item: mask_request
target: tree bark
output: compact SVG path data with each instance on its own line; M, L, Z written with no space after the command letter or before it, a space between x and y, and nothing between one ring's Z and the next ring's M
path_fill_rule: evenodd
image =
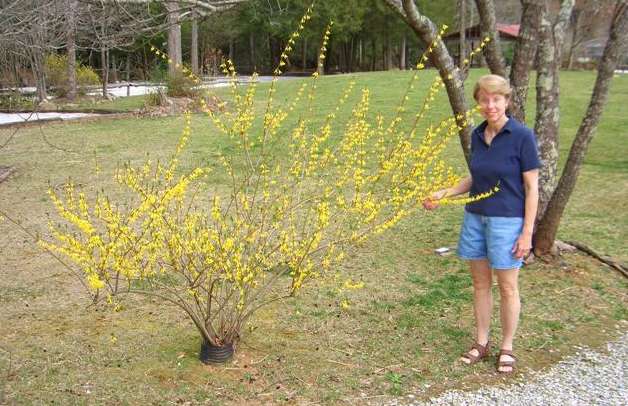
M587 111L582 121L570 150L568 158L557 186L547 205L544 215L538 224L535 236L535 254L543 255L550 251L553 245L564 210L576 184L585 155L589 145L595 134L601 116L607 101L610 86L618 61L623 56L621 46L628 41L628 3L619 3L616 7L609 38L606 44L602 58L598 66L598 71L596 81Z
M392 44L389 31L387 28L385 36L384 58L384 70L388 71L389 70L391 69L392 65Z
M69 0L67 4L66 37L66 47L68 63L67 69L68 81L68 90L66 96L70 101L76 100L77 92L76 58L76 24L77 0Z
M256 63L255 44L255 37L253 32L251 32L249 36L250 55L250 59L251 69L253 72L257 71Z
M349 47L348 60L348 72L353 72L355 71L354 67L355 63L355 37L351 36Z
M108 59L109 51L105 46L101 46L101 57L102 79L102 94L103 98L107 98L107 87L109 79L109 67L108 69L109 63Z
M128 82L130 82L131 74L131 55L127 53L125 60L125 80Z
M307 66L307 37L305 37L303 38L302 47L302 71L305 71Z
M432 21L428 18L420 13L414 1L412 0L386 0L386 3L396 12L397 12L421 40L425 44L435 44L433 52L430 56L430 60L437 69L444 82L450 104L455 117L465 117L468 110L461 71L456 67L452 58L442 40L438 36L438 31ZM470 158L470 144L471 126L465 126L459 132L459 138L463 153L468 165Z
M463 62L466 57L466 6L467 0L459 0L458 12L459 14L459 63L458 65L461 70L464 66Z
M370 69L371 71L375 71L376 69L377 55L377 47L376 40L374 37L371 41L371 64Z
M30 51L31 55L31 64L32 68L36 81L36 87L37 97L40 102L45 101L47 98L46 79L44 63L43 51L39 49L34 49Z
M484 48L483 53L491 73L501 76L506 78L506 70L500 43L499 36L496 25L495 8L493 0L475 0L480 18L480 24L482 28L482 36L490 38L490 42Z
M405 33L402 37L402 39L400 49L400 63L399 67L401 71L406 69L406 38Z
M362 38L359 38L358 41L358 70L362 70L363 62L363 42Z
M177 1L168 0L165 5L167 11L168 33L168 56L172 63L169 63L169 76L175 76L177 71L177 66L182 65L181 31L181 27L179 23L179 6Z
M543 5L537 0L523 0L522 5L522 13L519 34L515 48L510 74L510 82L512 89L511 102L509 107L512 115L521 122L525 122L526 116L526 109L529 81L529 73L533 66L534 61L537 48L537 33L540 25L540 21L543 11Z
M192 18L191 27L191 69L193 74L198 75L199 73L199 60L198 53L199 55L198 34L198 19L196 15Z
M535 124L535 131L537 138L542 165L539 174L539 204L537 218L541 220L556 185L557 177L557 168L559 153L559 121L560 117L559 104L559 72L561 56L561 47L563 40L566 26L570 19L570 15L574 5L574 0L562 0L560 12L556 19L555 23L551 22L547 4L543 5L539 34L538 64L536 89L537 109Z
M118 73L118 68L117 61L115 53L111 53L113 54L110 54L110 58L111 72L112 82L115 83L119 82Z

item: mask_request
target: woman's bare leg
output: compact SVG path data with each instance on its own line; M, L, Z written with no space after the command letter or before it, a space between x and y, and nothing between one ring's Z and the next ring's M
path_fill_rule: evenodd
M492 294L491 290L492 282L492 272L487 259L480 260L470 260L470 266L473 283L474 297L474 313L476 325L476 342L484 346L488 342L491 317L492 313ZM477 357L479 354L476 349L473 349L468 353ZM461 357L461 361L466 363L470 362L469 358Z
M518 324L521 306L518 285L518 279L519 269L513 269L511 270L502 270L496 271L497 280L499 285L501 302L500 305L500 314L502 330L502 338L501 349L512 350L514 337ZM513 359L507 355L502 355L500 361L512 361ZM500 367L500 371L505 372L509 372L513 369L510 367Z

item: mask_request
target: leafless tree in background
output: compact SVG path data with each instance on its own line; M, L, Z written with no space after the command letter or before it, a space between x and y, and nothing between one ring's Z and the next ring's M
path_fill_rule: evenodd
M534 128L537 138L542 165L539 175L539 205L537 219L542 218L550 198L555 188L557 179L557 169L559 154L559 135L560 115L559 98L560 94L559 81L559 71L561 64L562 46L574 4L574 0L561 0L561 7L555 18L550 12L547 4L543 4L538 37L536 96L537 102L535 124Z
M513 90L510 106L511 114L521 122L525 122L526 117L525 113L527 100L530 72L533 66L537 48L537 36L542 14L542 2L539 0L522 0L522 8L519 35L514 51L513 60L510 72L510 83Z
M572 13L570 25L567 36L569 38L568 43L566 59L566 65L568 69L573 69L578 54L587 40L595 40L608 34L608 25L604 23L613 18L614 7L616 2L611 0L577 0Z
M28 62L35 80L38 100L45 100L47 96L45 68L44 62L47 51L59 49L64 43L64 16L61 12L61 4L53 0L38 1L34 0L17 0L15 1L0 1L0 47L2 47L16 59Z
M476 5L480 16L480 24L482 31L482 36L490 38L490 41L483 50L483 52L491 73L506 77L506 69L504 60L499 39L499 36L496 25L496 21L495 6L492 0L475 0Z
M388 5L399 15L425 44L434 44L430 59L433 64L438 70L440 75L443 79L448 96L453 112L456 117L464 117L468 111L468 107L464 90L463 75L454 62L442 40L438 38L438 30L432 21L426 16L422 14L413 0L385 0ZM461 145L465 158L469 163L470 153L470 140L471 128L468 125L460 130L459 135Z
M628 37L628 2L623 0L617 2L611 20L610 36L606 43L602 58L598 65L596 80L588 108L577 132L557 187L553 190L534 237L535 254L544 255L549 253L552 249L563 213L569 199L575 187L583 161L589 145L596 132L597 127L607 101L611 82L619 60L623 55Z

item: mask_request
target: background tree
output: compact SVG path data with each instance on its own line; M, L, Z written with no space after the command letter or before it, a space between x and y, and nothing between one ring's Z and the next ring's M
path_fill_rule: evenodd
M596 80L590 102L572 145L559 182L548 203L545 212L538 225L534 240L535 252L543 256L551 251L565 207L574 189L586 153L589 145L594 136L608 98L609 89L616 67L622 56L622 49L628 41L628 4L624 1L620 1L616 5L613 15L609 38L606 44L602 58L598 65Z
M140 36L154 34L164 28L161 23L163 16L161 10L148 7L140 2L108 2L87 0L81 3L80 13L81 17L79 38L80 36L82 48L99 51L100 57L100 63L102 82L102 96L107 98L107 87L110 80L111 64L115 76L117 76L117 63L115 59L115 51L124 51L135 43Z
M556 185L557 175L560 115L559 96L560 92L559 83L559 71L561 64L562 46L566 30L574 4L574 0L561 0L561 7L555 18L550 13L548 4L544 3L541 10L541 20L538 35L536 97L537 104L534 130L537 138L542 165L539 175L539 207L537 216L538 220L543 217L547 205Z
M68 63L67 76L68 74L68 92L66 96L69 100L74 100L77 95L76 55L76 19L78 11L78 4L77 0L66 0L66 47Z
M199 15L205 17L211 14L222 12L229 9L238 4L246 2L248 0L210 0L206 1L190 0L166 0L164 4L167 14L168 38L168 54L173 63L169 65L169 74L172 78L177 72L177 67L183 63L182 55L181 32L181 22L185 20L191 20L193 25ZM192 40L195 49L192 51L194 55L198 55L197 31L195 29Z
M51 0L47 1L41 1L19 0L6 2L2 4L0 16L3 20L2 37L1 45L17 58L27 62L31 69L36 87L36 93L38 101L44 101L47 97L47 89L45 67L45 55L51 50L57 49L64 43L63 16L60 3Z
M510 83L513 90L511 98L510 108L511 114L521 122L525 122L526 117L525 114L529 82L529 74L533 66L533 62L535 58L537 46L536 38L542 15L543 3L537 0L521 0L522 8L519 34L514 51L512 65L510 71Z
M612 20L611 32L598 68L598 76L590 104L571 149L569 157L558 186L556 188L559 135L559 70L561 65L564 37L571 20L571 14L575 4L575 0L561 0L557 13L552 13L553 5L540 1L523 1L521 30L524 34L518 43L511 73L515 88L515 102L524 104L527 91L528 76L523 76L531 67L529 62L532 58L535 33L538 39L536 96L537 100L537 113L535 119L535 127L541 158L539 212L537 218L538 229L534 236L535 254L546 255L552 249L563 211L572 192L588 145L594 133L603 110L613 72L621 56L620 46L626 39L627 2L623 0L617 1ZM404 1L404 9L414 6L413 1ZM478 8L481 15L488 12L491 8ZM482 21L491 21L485 16L481 16ZM519 116L523 116L524 110L519 110ZM551 210L546 212L550 204Z
M439 36L439 32L432 20L420 12L418 7L414 0L385 0L388 5L408 24L424 44L433 44L433 51L429 57L430 61L437 69L444 83L453 112L456 117L465 117L468 110L468 106L464 90L464 78L460 70L455 64L443 41ZM470 140L471 128L468 126L463 126L459 133L460 142L465 158L469 163L470 155Z
M568 39L568 46L566 50L567 54L565 60L566 67L569 69L573 68L578 54L581 50L582 46L586 41L593 40L608 35L608 24L603 23L612 19L614 10L614 1L610 0L576 0L572 13L570 25L567 35Z
M492 0L475 0L476 5L479 13L481 30L483 38L490 37L490 41L483 50L484 55L490 70L494 74L506 77L506 69L502 52L499 39L499 35L496 28L496 21L495 6Z

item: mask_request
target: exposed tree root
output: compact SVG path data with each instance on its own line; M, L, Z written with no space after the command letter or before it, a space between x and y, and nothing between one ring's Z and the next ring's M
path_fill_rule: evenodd
M612 258L608 256L601 255L599 254L589 247L585 245L578 242L570 241L564 241L568 244L587 254L608 265L612 268L620 272L624 277L628 278L628 268Z

